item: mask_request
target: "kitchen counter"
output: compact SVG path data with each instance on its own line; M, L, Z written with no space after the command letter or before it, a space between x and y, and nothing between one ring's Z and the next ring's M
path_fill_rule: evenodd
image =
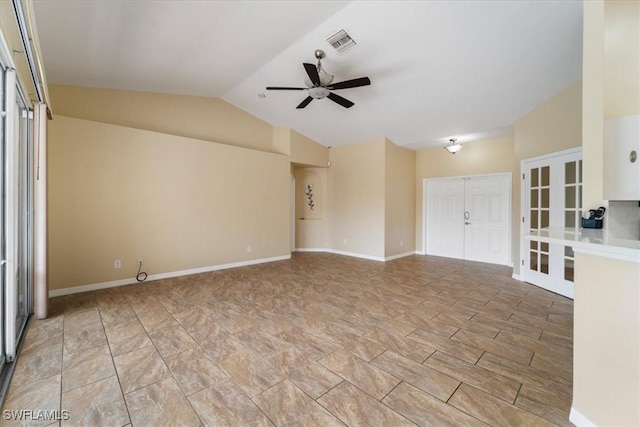
M580 229L557 227L550 227L540 230L536 230L525 236L525 239L530 240L559 244L570 246L576 251L611 258L640 263L640 240L635 240L621 239L612 235L605 229Z

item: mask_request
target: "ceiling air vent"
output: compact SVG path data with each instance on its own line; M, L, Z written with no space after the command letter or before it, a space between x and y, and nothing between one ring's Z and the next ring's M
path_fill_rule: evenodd
M355 46L356 44L355 40L343 29L341 29L327 38L327 42L336 50L339 55L344 53Z

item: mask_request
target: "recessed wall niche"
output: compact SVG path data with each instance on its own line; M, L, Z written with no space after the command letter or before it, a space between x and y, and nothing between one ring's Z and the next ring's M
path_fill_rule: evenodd
M321 219L324 206L322 206L324 198L324 190L322 180L318 173L312 170L304 170L302 173L302 178L301 182L297 183L298 190L296 196L297 219Z

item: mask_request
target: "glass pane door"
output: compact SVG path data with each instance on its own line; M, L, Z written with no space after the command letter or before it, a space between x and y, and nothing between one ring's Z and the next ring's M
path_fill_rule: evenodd
M549 227L550 215L550 166L547 165L538 167L532 166L529 172L529 181L530 185L529 194L530 205L529 210L529 231L537 230ZM532 242L529 247L529 269L544 274L549 274L549 245L545 243Z
M564 159L564 192L563 196L564 210L563 220L565 228L574 229L577 233L581 227L582 207L582 160L577 156L571 156ZM558 285L561 290L568 293L573 294L574 271L574 254L573 249L569 246L564 246L563 251L562 268L562 274Z
M558 227L578 230L580 226L582 195L582 169L581 154L578 149L533 159L522 162L523 174L522 196L523 220L522 234L526 234L551 227ZM540 241L524 241L521 247L524 251L521 264L524 280L565 296L573 297L573 252L570 247Z
M17 204L18 202L18 225L17 244L18 254L17 265L18 269L17 282L16 336L16 342L24 328L29 313L30 283L31 279L29 267L32 259L30 242L32 221L31 214L31 193L30 189L31 179L31 148L30 150L32 113L28 108L22 98L18 96L17 103L19 124L18 141L19 158Z
M30 293L31 247L31 177L30 179L32 157L31 140L31 114L26 99L19 88L14 70L6 70L5 75L5 119L3 155L3 206L4 237L3 241L4 259L3 291L4 305L4 330L5 356L8 361L12 361L16 355L17 345L23 333L31 307Z

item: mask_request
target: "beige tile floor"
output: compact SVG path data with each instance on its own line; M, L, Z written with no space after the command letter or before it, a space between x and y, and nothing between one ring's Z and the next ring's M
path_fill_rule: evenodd
M288 261L176 278L52 299L51 318L31 322L3 410L67 410L70 418L60 425L150 426L165 425L329 426L472 425L567 425L572 391L572 301L510 278L510 268L440 258L415 256L381 263L327 254L297 253ZM44 419L32 425L49 425Z

